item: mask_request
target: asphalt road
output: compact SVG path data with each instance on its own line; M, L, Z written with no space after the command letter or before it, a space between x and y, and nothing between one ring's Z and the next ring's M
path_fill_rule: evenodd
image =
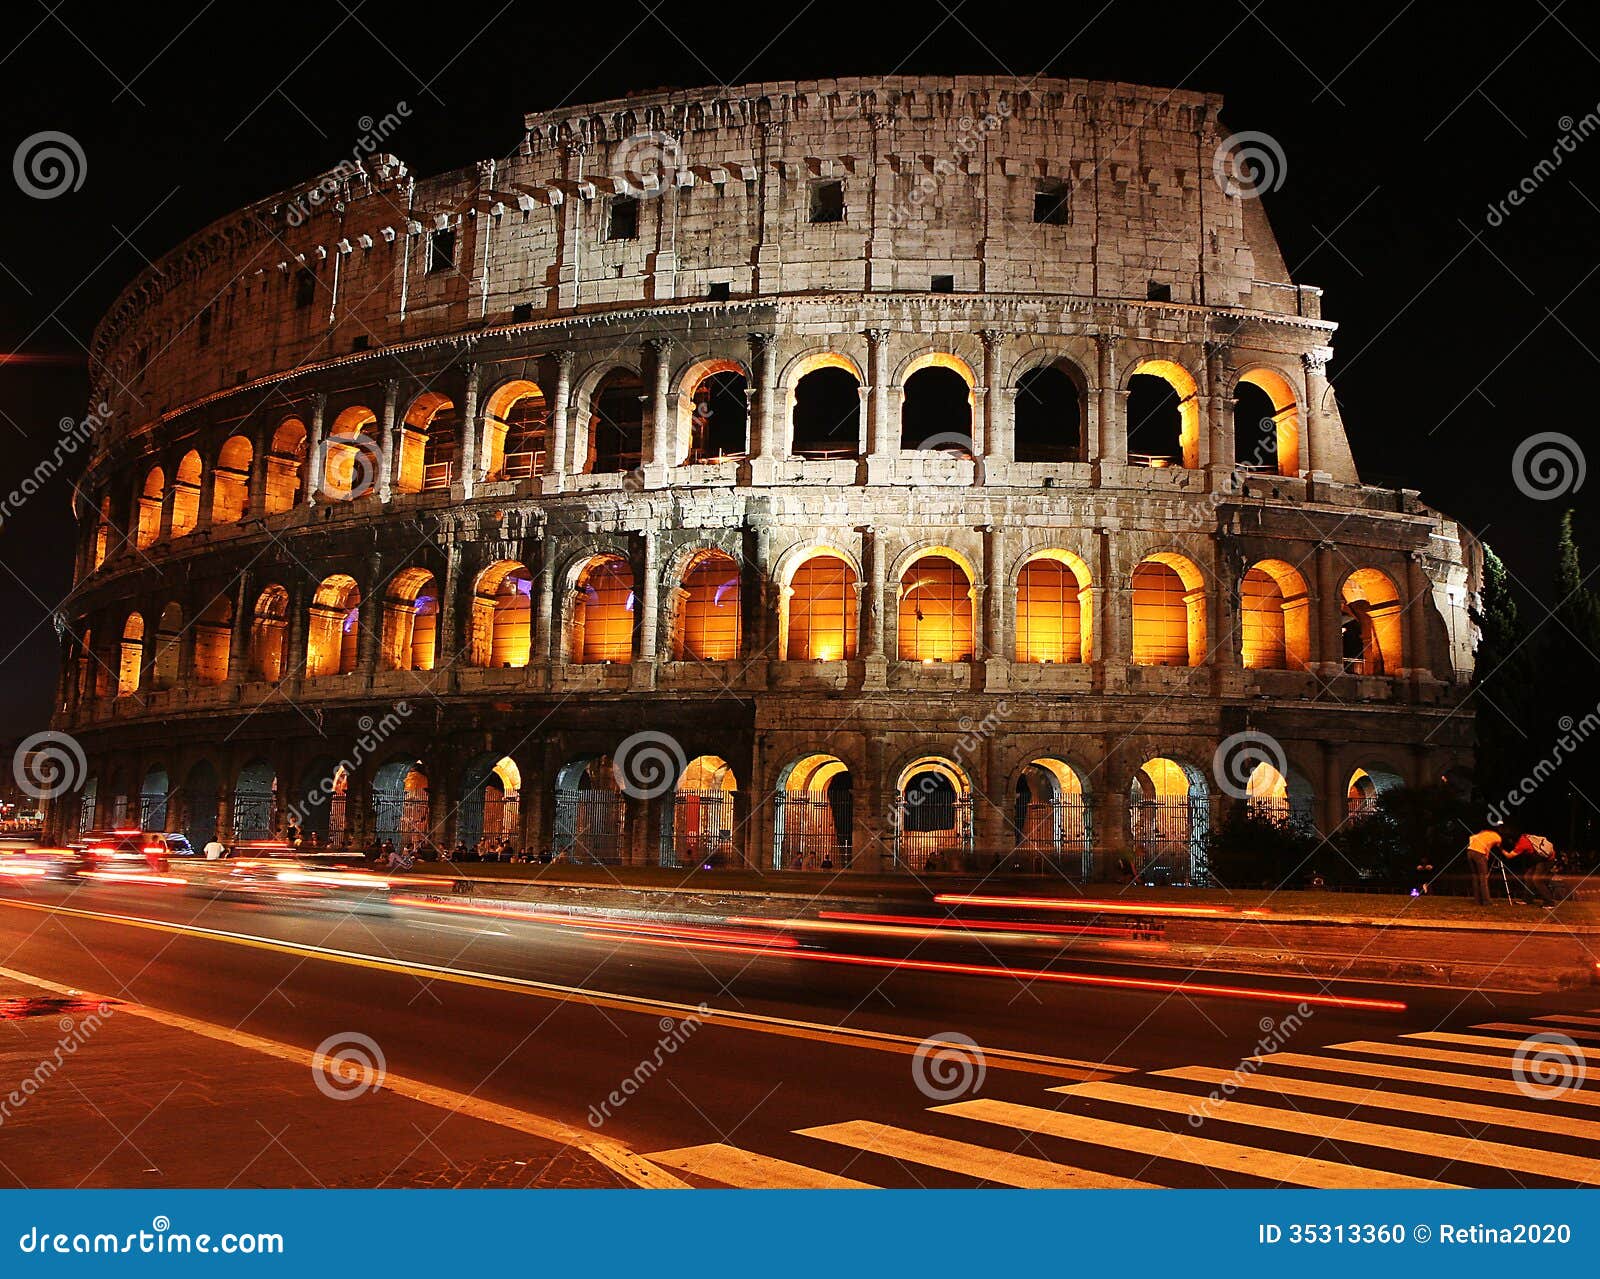
M901 953L934 967L865 966L840 956L883 956L870 938L835 940L830 951L778 952L725 933L702 937L401 907L353 914L324 907L211 900L172 886L34 882L0 885L0 967L308 1048L355 1031L380 1045L391 1072L603 1133L698 1184L831 1184L835 1178L875 1185L1089 1184L1121 1178L1167 1186L1374 1184L1407 1177L1465 1185L1550 1185L1597 1181L1583 1159L1600 1156L1596 1087L1561 1089L1541 1100L1514 1086L1511 1052L1527 1034L1479 1027L1547 1025L1582 1040L1576 1067L1600 1077L1600 992L1539 996L1302 980L1128 966L1114 950L1001 956L1093 984L963 974L945 965L997 962L983 947L946 944ZM1403 1003L1403 1008L1298 1006L1299 997ZM1240 1065L1263 1050L1296 1054L1294 1062ZM1223 1079L1243 1084L1232 1101L1206 1102ZM1194 993L1221 984L1263 997ZM932 1051L921 1045L936 1035L965 1037ZM1184 1067L1189 1077L1149 1074Z

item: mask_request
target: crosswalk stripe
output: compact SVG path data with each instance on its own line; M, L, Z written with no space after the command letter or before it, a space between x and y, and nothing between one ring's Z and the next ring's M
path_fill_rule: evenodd
M1000 1184L1027 1189L1090 1188L1095 1189L1141 1189L1158 1187L1151 1183L1060 1164L1038 1158L868 1121L854 1121L796 1131L798 1135L816 1138L860 1150Z
M1600 1017L1575 1014L1552 1014L1537 1016L1533 1020L1537 1022L1592 1026L1600 1026Z
M1352 1189L1455 1188L1453 1184L1218 1140L989 1099L977 1099L931 1108L935 1111L1015 1129L1259 1177L1277 1182L1322 1189Z
M1521 1047L1522 1041L1500 1037L1449 1032L1417 1032L1401 1036L1405 1039L1495 1048L1512 1054ZM1600 1048L1577 1047L1575 1052L1584 1059L1600 1065Z
M1498 1022L1477 1025L1472 1028L1479 1030L1506 1032L1524 1036L1537 1035L1548 1035L1552 1033L1551 1027L1542 1025ZM1568 1028L1559 1032L1574 1040L1600 1041L1600 1030Z
M1392 1044L1374 1041L1353 1041L1331 1045L1332 1049L1406 1058L1416 1058L1465 1065L1488 1067L1504 1071L1511 1070L1513 1058L1508 1052L1515 1046L1506 1041L1495 1041L1509 1051L1499 1056L1408 1044ZM1582 1079L1587 1070L1579 1063L1552 1062L1542 1065L1541 1071Z
M1383 1090L1372 1087L1356 1087L1274 1075L1248 1074L1205 1067L1185 1067L1156 1071L1154 1075L1210 1084L1233 1083L1236 1088L1345 1103L1360 1107L1380 1109L1592 1139L1600 1139L1600 1122L1535 1110L1521 1110Z
M1169 1113L1191 1114L1201 1102L1214 1119L1337 1142L1342 1141L1544 1176L1591 1185L1600 1183L1600 1160L1448 1134L1440 1134L1346 1118L1210 1098L1113 1083L1094 1082L1062 1086L1051 1091L1098 1100L1138 1106Z
M661 1152L647 1156L653 1162L740 1189L874 1189L873 1185L720 1143L702 1145Z
M1530 1095L1513 1079L1489 1077L1456 1072L1397 1066L1384 1063L1297 1053L1273 1053L1252 1059L1273 1066L1298 1067L1325 1072L1347 1074L1521 1097ZM1571 1089L1559 1099L1564 1104L1600 1106L1600 1094Z

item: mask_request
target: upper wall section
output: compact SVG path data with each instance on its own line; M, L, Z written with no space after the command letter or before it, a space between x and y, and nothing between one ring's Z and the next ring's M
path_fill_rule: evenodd
M222 390L362 349L608 308L830 292L983 293L1160 301L1318 321L1316 290L1292 286L1259 202L1223 191L1212 162L1225 138L1216 96L1087 81L889 77L664 92L528 116L516 156L418 180L395 157L373 153L219 221L184 243L127 287L97 329L92 348L94 399L110 402L125 429Z

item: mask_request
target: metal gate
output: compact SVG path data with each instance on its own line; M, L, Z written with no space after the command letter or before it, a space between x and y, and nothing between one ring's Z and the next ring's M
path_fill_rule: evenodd
M233 797L232 814L232 832L234 843L267 839L273 833L274 797L272 791L236 790Z
M972 859L972 800L938 792L924 795L902 795L896 812L894 850L895 868L918 872L959 869L966 868Z
M1090 807L1080 795L1052 801L1031 801L1023 811L1021 834L1017 845L1019 869L1036 873L1053 872L1091 879L1093 872Z
M733 793L725 790L676 791L670 814L670 824L664 826L661 834L660 865L671 867L713 864L727 865L731 856L734 815Z
M374 835L378 841L392 841L398 848L424 841L430 837L430 800L426 797L380 795L374 798Z
M1205 882L1206 870L1201 846L1207 827L1204 797L1191 797L1132 802L1130 806L1130 822L1134 840L1135 868L1140 880L1187 884Z
M774 869L817 870L849 868L851 857L851 815L849 801L837 806L828 797L805 794L778 794L775 806L777 835Z
M584 791L557 790L553 846L555 853L577 863L621 865L623 858L626 807L625 798L619 791Z

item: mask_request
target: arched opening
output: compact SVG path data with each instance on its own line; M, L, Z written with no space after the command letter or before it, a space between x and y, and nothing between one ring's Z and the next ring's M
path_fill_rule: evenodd
M220 787L217 773L210 761L202 760L191 767L179 793L183 816L183 830L195 850L203 850L206 844L218 835L218 814L220 798Z
M972 448L972 385L951 357L936 357L933 362L917 369L905 378L902 394L900 446L903 451L928 448L970 452Z
M1093 870L1091 854L1091 811L1085 777L1072 765L1056 757L1039 757L1027 763L1017 781L1014 809L1014 826L1017 833L1017 848L1028 869L1091 878Z
M110 553L112 539L114 535L111 511L111 497L105 494L101 499L97 509L92 558L92 569L98 569L104 562Z
M140 790L140 830L162 833L168 829L169 779L165 769L153 766L145 773Z
M252 678L277 683L287 672L287 650L289 597L286 589L279 585L269 585L258 595L252 615L250 638L249 667Z
M223 683L229 678L231 653L233 608L228 598L220 596L209 603L196 621L193 654L194 678L201 686L214 686Z
M1020 663L1074 663L1093 659L1092 629L1094 612L1088 565L1078 557L1062 551L1039 551L1024 563L1017 579L1015 660Z
M688 463L706 463L747 456L748 448L748 382L744 373L735 367L712 371L697 381L689 397Z
M153 467L146 474L137 502L136 549L146 549L159 538L165 490L164 473L160 467Z
M633 658L634 602L633 577L630 565L619 556L600 556L588 561L576 581L569 650L572 661L580 664L629 663Z
M1268 369L1253 369L1242 375L1236 388L1233 406L1236 468L1292 476L1299 474L1300 435L1298 406L1293 388L1280 374Z
M228 438L219 451L213 472L212 524L226 524L241 521L248 512L250 470L253 459L253 450L250 440L242 435L235 435Z
M413 402L402 423L397 488L402 492L447 491L458 476L459 417L453 401L437 392L425 392Z
M894 859L896 867L918 873L962 869L972 852L973 831L971 785L960 765L938 756L925 756L902 768L896 787L897 798L894 825Z
M346 765L323 756L306 768L302 774L297 794L301 797L289 815L297 824L307 846L325 848L348 847L352 839L348 804L350 777Z
M1288 780L1272 763L1263 760L1251 771L1246 784L1246 809L1253 818L1278 823L1287 823L1290 817L1290 804Z
M838 556L819 552L808 557L796 568L784 593L784 655L786 660L829 661L853 660L857 654L858 619L857 575L851 565Z
M1206 651L1205 582L1195 564L1180 555L1164 553L1149 557L1136 566L1132 575L1133 662L1141 666L1192 666L1204 663Z
M117 684L117 696L128 696L137 692L141 681L144 651L145 625L142 615L134 613L129 615L125 622L120 643Z
M556 860L588 864L622 864L627 807L610 756L591 756L568 762L557 772L555 822L552 844Z
M795 380L791 397L792 453L797 457L814 460L859 457L861 410L860 382L853 370L839 357L824 357L837 361L813 368Z
M608 373L592 393L586 472L600 474L628 471L639 467L642 461L644 408L647 397L646 389L638 374L630 370L619 368Z
M1196 468L1199 464L1199 422L1197 388L1194 378L1181 365L1165 360L1145 360L1138 365L1129 380L1127 400L1127 446L1130 466Z
M1164 757L1149 759L1135 774L1129 788L1130 827L1133 849L1133 869L1139 881L1147 883L1205 883L1205 839L1209 829L1209 791L1203 774L1195 767Z
M1072 376L1057 363L1027 370L1018 381L1014 399L1014 459L1024 463L1064 463L1083 460L1082 418L1082 389Z
M505 560L492 565L481 573L475 586L472 604L469 655L472 665L493 668L521 668L529 665L531 646L531 574L520 562Z
M176 470L173 487L171 532L173 537L182 537L193 531L198 524L202 470L202 461L198 451L192 449L182 457Z
M92 702L99 692L103 674L100 664L95 653L92 628L84 626L76 646L76 687L78 702L86 704Z
M375 771L372 788L375 839L391 842L398 848L413 847L431 840L431 815L428 777L420 761L413 759L399 759L387 763Z
M275 770L266 761L256 760L247 764L239 773L232 796L232 836L235 843L268 839L274 834L277 792L278 788Z
M291 417L283 421L274 432L267 460L265 495L265 512L270 515L291 510L303 500L304 472L307 454L307 429L299 419Z
M1398 590L1392 579L1380 570L1371 567L1358 569L1347 577L1341 590L1344 618L1342 629L1344 666L1347 672L1368 676L1396 675L1403 667L1402 612Z
M180 644L183 627L182 610L176 602L169 602L163 609L158 620L155 649L151 673L151 685L153 690L166 690L176 687L180 672Z
M726 866L733 860L734 804L736 782L731 767L721 757L705 755L690 761L678 781L670 813L663 813L660 855L662 866Z
M549 408L542 390L532 381L519 380L502 387L490 398L485 416L486 475L492 479L525 479L545 471Z
M381 669L408 671L430 671L436 668L436 656L439 595L435 575L425 568L411 567L398 572L390 581L385 595L380 650Z
M684 575L674 616L676 624L672 652L674 660L730 661L739 657L741 637L741 603L739 566L728 554L715 550L705 550L696 554Z
M331 501L352 501L376 492L381 446L377 438L377 420L372 410L362 404L344 409L334 421L322 446L323 462L322 496Z
M1248 669L1306 669L1309 662L1311 612L1306 583L1299 572L1283 561L1268 560L1257 563L1243 577L1240 593L1242 665Z
M357 668L359 639L360 591L354 579L346 574L334 574L322 580L308 608L306 676L310 678L353 673Z
M97 818L99 810L98 791L98 779L92 775L86 781L78 794L77 823L76 834L81 837L97 827Z
M853 825L853 798L851 776L847 766L836 756L816 753L793 762L780 774L776 796L772 868L782 870L831 870L848 868L851 862Z
M521 774L517 763L509 756L482 755L469 765L464 776L462 798L457 814L457 842L486 860L508 860L517 853L521 840L521 812L520 808Z
M973 591L966 570L954 559L944 553L932 552L921 555L907 567L900 581L898 617L898 653L901 661L932 662L971 661L973 646Z
M1383 795L1402 788L1404 784L1401 775L1374 765L1371 769L1358 767L1352 773L1346 786L1346 810L1348 819L1358 820L1378 813Z

